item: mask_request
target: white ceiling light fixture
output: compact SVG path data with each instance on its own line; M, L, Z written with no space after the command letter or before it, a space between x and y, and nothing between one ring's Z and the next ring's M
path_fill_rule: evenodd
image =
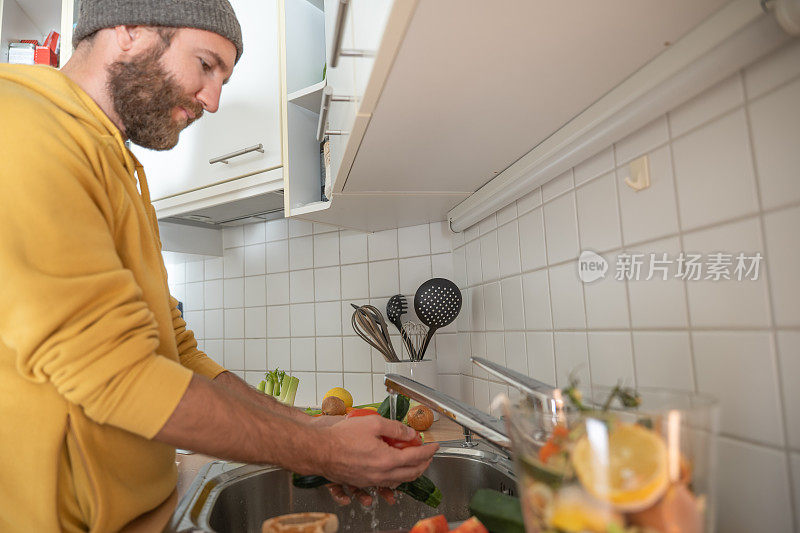
M657 57L543 141L449 212L448 219L451 229L457 233L464 230L642 127L653 120L774 50L790 39L777 12L780 6L782 17L791 29L800 0L766 0L763 5L757 0L734 0L698 26ZM774 17L764 12L775 12Z

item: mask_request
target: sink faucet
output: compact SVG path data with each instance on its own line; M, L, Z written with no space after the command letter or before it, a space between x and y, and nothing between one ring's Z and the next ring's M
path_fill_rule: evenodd
M489 443L506 453L511 449L511 442L504 425L502 421L448 395L413 380L397 374L385 374L385 385L390 392L398 393L417 401L435 410L473 433L480 435Z
M498 377L510 385L516 388L531 398L535 406L544 413L548 413L556 419L563 419L564 415L568 408L564 401L560 390L542 382L481 357L472 357L471 361L477 366Z
M463 427L467 445L471 444L471 433L478 434L491 444L505 453L511 448L511 443L505 426L502 421L448 395L408 378L395 374L385 374L385 383L387 390L404 395L430 407ZM554 418L554 422L563 417L567 409L560 390L530 377L483 358L471 357L472 362L527 395L545 413L549 413Z

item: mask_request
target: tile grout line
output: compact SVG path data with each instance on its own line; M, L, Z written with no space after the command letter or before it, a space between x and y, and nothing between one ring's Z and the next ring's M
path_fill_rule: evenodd
M592 377L591 350L589 340L589 328L588 313L586 301L586 285L582 281L577 274L577 268L574 272L577 281L580 285L580 291L582 299L582 307L584 323L586 330L585 336L587 365L589 377L589 387L593 394L594 388L594 381ZM573 187L568 191L572 197L572 206L574 210L574 215L575 231L577 239L578 251L578 256L580 257L582 246L577 200L577 195L574 183L574 167L569 169L570 176ZM577 266L573 260L573 268Z
M678 231L677 236L679 243L679 247L681 251L685 251L684 231L680 208L680 203L678 187L678 182L675 170L671 118L669 113L666 113L666 121L669 139L668 148L669 164L672 177L673 191L675 200L676 218L678 225ZM689 296L689 287L685 280L682 280L682 286L685 304L685 316L688 334L689 352L692 373L691 378L693 389L695 393L699 392L696 356L694 346L693 326Z
M629 282L625 279L624 285L627 308L627 313L629 332L629 339L631 350L631 355L633 370L634 387L638 387L638 371L636 363L636 355L632 317L633 313ZM616 148L616 144L612 144L611 148L612 164L614 167L612 174L614 186L618 220L618 226L620 238L620 245L625 242L619 183L619 178L616 169L617 165Z
M522 321L523 327L527 326L527 316L525 308L525 289L524 280L521 272L522 268L521 263L522 238L519 229L519 222L518 201L514 201L514 212L515 216L509 223L514 222L517 226L517 252L519 260L520 272L518 275L520 279L520 285L522 292L521 296L522 308ZM522 334L524 349L524 354L526 373L527 375L532 377L533 372L528 355L527 335L523 332Z
M553 387L559 386L558 379L558 360L556 352L554 319L553 302L553 296L551 284L551 278L550 274L551 270L547 265L545 268L547 282L548 300L548 307L550 312L551 338L551 345L553 349L553 374L554 380ZM544 215L544 209L542 204L541 211L542 233L542 238L544 245L545 263L548 263L547 249L548 243L546 227L546 221ZM588 354L588 341L587 343L587 356Z
M599 254L607 254L618 253L636 248L647 246L663 240L674 238L681 238L684 233L691 234L715 229L745 221L758 218L761 214L758 212L753 212L748 214L728 219L705 226L695 228L685 232L677 232L660 236L642 241L626 244L620 248L598 251ZM521 272L522 275L547 269L563 266L574 262L579 257L572 257L572 258L562 261L537 267ZM763 211L763 215L786 211L800 207L800 200ZM472 288L484 284L484 282L481 282L471 285L464 288ZM503 281L515 275L515 274L499 278L498 281Z
M781 415L781 433L783 440L785 463L789 480L788 487L793 526L794 530L800 529L800 510L795 507L797 489L794 484L800 484L800 480L795 479L789 448L788 421L783 385L781 364L777 336L777 328L771 278L765 266L764 274L768 303L769 322L771 327L770 342L772 346L772 363L773 377L776 381L778 401ZM740 76L745 102L744 110L747 132L748 146L751 157L751 169L753 173L756 197L759 210L759 233L762 243L764 257L768 257L766 228L761 189L761 179L757 165L750 109L752 102L748 99L747 88L741 75Z
M344 333L345 331L343 326L344 320L344 316L340 315L339 326L341 334L340 341L340 351L339 355L341 368L342 382L344 388L345 385L344 353ZM342 287L342 266L341 237L342 231L340 228L337 232L337 239L338 245L337 249L339 258L338 262L339 282L339 295L343 300ZM340 313L342 305L339 302Z

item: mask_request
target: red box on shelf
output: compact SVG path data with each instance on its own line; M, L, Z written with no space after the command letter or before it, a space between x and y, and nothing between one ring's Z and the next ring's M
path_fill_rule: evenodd
M35 64L48 65L54 67L58 67L58 63L59 59L55 52L50 48L46 46L37 46L34 53L34 60Z
M55 31L51 31L43 42L43 46L50 48L57 56L60 50L60 34Z

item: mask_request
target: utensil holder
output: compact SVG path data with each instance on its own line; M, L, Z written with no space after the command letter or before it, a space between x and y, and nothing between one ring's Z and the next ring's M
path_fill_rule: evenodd
M420 361L411 361L385 362L385 374L393 373L400 375L416 381L431 388L438 390L438 367L435 360L424 360ZM434 421L439 420L440 414L433 410L433 417Z

